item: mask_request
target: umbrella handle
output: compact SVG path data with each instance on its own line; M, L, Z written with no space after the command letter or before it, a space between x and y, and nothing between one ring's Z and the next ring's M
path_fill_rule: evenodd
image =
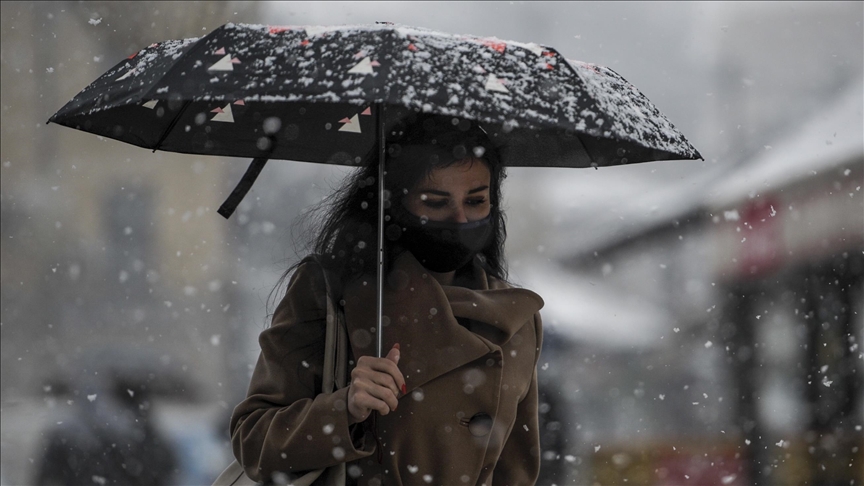
M268 160L265 156L254 159L241 179L233 191L217 211L221 215L228 220L250 189Z

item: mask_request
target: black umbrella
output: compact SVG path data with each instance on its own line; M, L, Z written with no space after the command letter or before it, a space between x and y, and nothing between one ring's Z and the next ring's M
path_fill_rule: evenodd
M155 150L254 158L244 178L218 212L228 218L270 158L343 165L358 165L379 162L379 197L384 201L384 151L387 132L410 112L434 113L477 121L498 147L502 161L506 166L593 167L660 160L701 158L699 153L637 89L609 68L565 59L553 47L452 34L392 24L326 27L278 27L228 23L204 37L153 44L119 63L82 91L48 121ZM381 356L381 296L383 257L383 203L379 205L378 352Z

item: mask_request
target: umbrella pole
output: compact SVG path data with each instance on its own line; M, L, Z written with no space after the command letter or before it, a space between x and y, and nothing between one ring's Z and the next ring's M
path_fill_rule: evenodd
M376 129L379 140L378 181L379 192L378 196L379 200L378 209L378 236L377 234L378 246L377 285L377 293L376 354L379 358L383 356L383 290L384 268L384 220L385 186L384 182L385 172L385 118L383 113L384 103L377 103L377 118Z

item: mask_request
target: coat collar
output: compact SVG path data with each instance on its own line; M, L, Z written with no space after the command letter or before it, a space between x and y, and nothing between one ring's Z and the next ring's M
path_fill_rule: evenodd
M398 341L401 350L400 367L405 375L409 390L415 388L443 374L499 349L543 306L543 301L537 294L525 289L510 288L507 284L487 275L475 259L474 274L479 289L440 285L408 251L397 258L384 286L383 302L384 310L383 349L385 354ZM374 277L362 277L347 284L344 293L346 322L354 357L375 354L376 288ZM457 316L482 324L469 330L457 321Z

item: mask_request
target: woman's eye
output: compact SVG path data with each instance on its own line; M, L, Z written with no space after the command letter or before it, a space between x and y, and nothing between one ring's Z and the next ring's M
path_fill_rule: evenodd
M432 208L442 208L446 206L448 201L444 200L430 200L426 199L422 201L425 206Z
M473 206L481 205L486 202L486 198L478 198L476 199L470 199L466 201L468 205L475 205Z

